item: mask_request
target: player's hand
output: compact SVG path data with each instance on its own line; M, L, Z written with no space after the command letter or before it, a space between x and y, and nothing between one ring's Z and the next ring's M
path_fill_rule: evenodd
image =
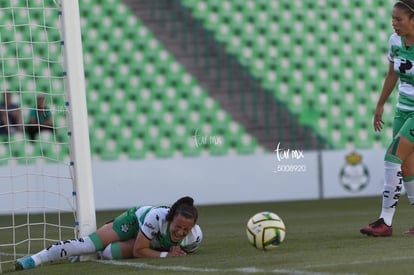
M382 117L383 111L383 107L381 106L377 106L376 110L375 110L373 123L374 129L376 132L380 132L382 130L384 122L383 123Z
M180 246L175 246L171 247L168 253L168 257L179 256L183 256L187 254Z

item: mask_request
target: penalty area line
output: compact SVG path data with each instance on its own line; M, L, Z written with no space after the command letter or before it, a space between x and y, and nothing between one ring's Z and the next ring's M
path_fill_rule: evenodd
M160 266L152 265L144 263L112 260L96 260L96 262L104 264L120 266L127 266L132 267L152 270L167 271L177 271L197 273L221 273L234 272L250 274L260 273L275 274L313 275L327 275L332 274L325 272L316 272L300 270L292 269L274 269L268 270L254 267L236 268L227 269L211 268L201 268L182 266Z

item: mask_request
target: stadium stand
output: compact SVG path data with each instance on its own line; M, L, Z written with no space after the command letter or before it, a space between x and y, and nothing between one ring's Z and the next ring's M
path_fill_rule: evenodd
M175 57L200 84L207 91L209 96L219 102L223 109L230 114L234 120L242 124L250 134L254 136L262 146L273 152L279 142L290 148L298 148L311 149L324 148L328 145L306 125L300 125L296 115L289 111L284 104L268 91L254 78L248 68L240 64L239 60L228 54L216 37L198 20L191 16L191 12L178 1L135 1L125 0L137 16L154 34Z
M0 12L0 78L1 94L6 90L11 92L15 101L21 106L23 119L26 122L29 109L36 103L36 96L27 91L49 92L46 97L49 106L55 111L54 122L64 119L64 114L58 107L65 105L59 94L62 90L61 81L53 81L63 78L63 72L58 61L61 53L59 48L55 45L45 48L43 42L52 41L60 42L60 35L57 29L51 29L46 32L37 27L27 28L29 16L35 19L32 24L40 20L44 20L50 23L56 17L48 17L46 12L42 10L38 1L31 1L26 3L30 9L26 11L2 8ZM63 142L67 141L67 131L56 127L54 136L50 132L42 134L47 141L42 143L25 141L25 137L22 132L17 132L10 136L9 141L7 136L0 136L0 164L9 164L8 157L14 158L17 163L34 163L43 156L45 161L50 157L61 159L67 157L68 153L60 144L52 145L49 141L56 137ZM41 75L52 75L51 81L45 81ZM30 43L34 40L38 43Z
M291 148L315 149L328 148L369 148L387 146L391 133L376 135L371 128L371 116L385 70L387 41L390 30L388 20L389 1L382 0L365 2L357 1L224 0L123 1L111 0L107 1L85 0L81 6L85 67L92 152L94 159L110 159L237 154L246 154L272 149L280 140L288 143ZM0 77L13 90L19 90L17 85L23 85L25 89L32 89L31 83L20 83L12 80L18 69L17 63L8 63ZM16 147L14 154L44 152L64 155L68 152L57 148L44 148L35 143ZM12 30L2 30L2 42L15 38ZM15 56L15 51L2 51L2 64L10 56ZM6 143L0 143L0 155L10 153ZM393 102L387 105L385 117L391 115ZM32 105L33 98L25 98L21 105ZM20 62L18 68L30 68L31 64ZM0 23L5 25L7 17L1 16ZM62 106L63 102L52 102L52 106ZM177 49L193 55L180 55ZM64 114L60 113L54 119L63 119ZM60 133L58 138L65 139L65 133ZM17 32L24 38L27 34ZM53 72L61 69L52 67Z
M296 1L234 1L230 0L216 1L206 0L196 1L186 0L181 3L222 43L229 53L234 54L241 64L247 67L254 77L297 115L302 124L308 125L328 140L336 148L368 148L386 146L390 138L389 133L380 136L371 130L371 121L377 94L381 86L386 67L386 56L388 37L391 30L387 20L386 9L393 4L388 1L363 2L359 1ZM371 54L373 52L383 53L381 58Z
M107 1L104 6L98 1L85 1L85 5L81 5L85 58L85 70L87 86L92 152L95 158L108 160L121 158L170 157L174 155L195 156L203 154L218 155L236 153L251 153L261 149L256 140L247 133L242 126L234 122L228 113L222 111L218 103L209 97L204 89L200 87L195 79L185 71L153 36L151 32L124 6L115 1ZM54 151L41 143L28 144L21 142L15 144L13 156L17 157L31 151L42 150L41 156ZM19 90L18 81L13 81L12 74L17 75L16 71L11 71L10 76L4 75L3 79L10 90ZM19 59L19 68L33 68L32 64L25 64ZM21 102L22 106L29 106L34 103L32 98ZM7 34L13 42L15 34L11 28ZM10 143L4 142L2 151L7 152ZM62 106L64 102L51 102L55 106ZM61 119L63 114L56 113L56 119ZM10 56L18 56L13 51ZM23 139L19 133L16 137Z

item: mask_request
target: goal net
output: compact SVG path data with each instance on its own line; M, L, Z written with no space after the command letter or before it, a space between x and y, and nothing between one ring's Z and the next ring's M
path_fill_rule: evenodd
M89 136L87 121L85 86L83 72L81 34L80 29L78 1L38 0L2 0L0 7L0 273L14 268L14 261L19 258L36 252L59 240L84 236L94 231L96 227L90 159Z

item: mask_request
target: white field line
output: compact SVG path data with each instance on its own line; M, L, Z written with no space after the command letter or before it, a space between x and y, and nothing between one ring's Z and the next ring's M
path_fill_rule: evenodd
M267 270L254 267L250 267L229 269L207 268L200 268L180 266L157 266L144 263L109 260L96 260L95 262L112 265L128 266L153 270L178 271L208 273L220 273L237 272L246 274L265 273L273 274L304 275L327 275L332 274L327 272L315 272L297 269L277 269ZM414 256L403 256L399 257L391 257L369 260L360 260L340 263L340 262L321 264L302 265L301 269L308 269L326 267L346 265L347 266L355 266L365 264L369 264L389 262L397 261L414 260ZM8 253L0 252L0 256L12 256L12 254ZM340 275L356 275L359 273L340 273ZM26 256L25 254L16 254L21 257Z
M271 274L301 275L328 275L332 273L324 272L315 272L302 270L290 269L275 269L269 270L252 267L238 268L230 269L208 268L200 268L181 266L157 266L144 263L110 260L98 260L95 262L112 265L117 265L148 269L153 270L176 271L190 272L195 273L217 273L221 274L226 273L234 273L234 272L246 274L264 273ZM343 275L351 275L351 274L340 274ZM353 272L352 275L357 275Z

